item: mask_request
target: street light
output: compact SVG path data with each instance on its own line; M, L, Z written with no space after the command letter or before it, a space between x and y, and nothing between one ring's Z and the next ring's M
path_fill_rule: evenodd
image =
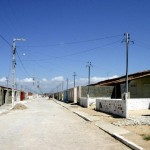
M14 82L15 68L16 63L15 59L16 49L16 41L25 41L25 39L21 38L15 38L13 39L12 52L12 107L14 107L14 102L15 98L14 89L15 83Z

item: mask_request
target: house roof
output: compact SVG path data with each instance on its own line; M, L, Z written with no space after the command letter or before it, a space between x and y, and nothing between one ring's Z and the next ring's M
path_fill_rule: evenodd
M4 86L2 86L0 85L1 88L10 89L11 89L11 88Z
M126 79L126 76L121 76L121 77L110 79L102 81L99 82L94 84L90 84L90 86L94 86L98 85L103 86L110 86L114 85L118 83L125 83ZM128 75L128 81L129 81L145 77L150 76L150 70L148 70L146 71L139 72L132 74Z

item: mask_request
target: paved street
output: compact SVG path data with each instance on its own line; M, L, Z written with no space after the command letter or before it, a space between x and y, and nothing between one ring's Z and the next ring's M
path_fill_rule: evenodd
M128 150L129 148L113 138L109 135L91 123L86 121L70 111L51 100L41 99L31 100L31 102L26 103L28 108L24 110L13 110L6 114L0 115L0 150L42 150L40 149L47 150L71 150L69 149L78 150L119 150Z

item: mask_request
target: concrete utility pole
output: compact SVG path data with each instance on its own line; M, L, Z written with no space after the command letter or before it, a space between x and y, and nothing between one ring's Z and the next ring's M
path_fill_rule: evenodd
M66 102L68 102L68 94L69 84L68 86L69 79L67 77L67 81L66 79L67 83L67 87L66 92Z
M15 82L15 85L17 91L17 82Z
M37 96L39 93L39 81L37 81Z
M125 36L126 40L126 100L128 97L128 51L129 39L129 35L130 34L126 33L125 34L126 38Z
M67 91L69 87L68 85L69 79L67 78L66 82L67 80Z
M8 89L8 77L6 77L6 86Z
M59 100L59 92L58 89L59 91L59 86L57 86L57 100Z
M85 66L88 67L88 88L87 97L89 97L90 89L89 90L90 80L90 75L91 67L93 67L91 63L92 62L87 62L89 63Z
M130 41L130 34L129 33L125 33L124 36L125 36L126 48L126 89L125 93L126 91L125 98L126 100L128 97L128 47L130 42L135 43L132 41Z
M18 39L13 39L12 52L12 107L14 107L15 94L14 89L15 83L14 79L15 73L15 68L16 62L15 58L16 50L16 43L14 42L19 41L25 41L25 39L17 38Z
M64 89L64 80L62 83L62 92Z
M35 77L33 77L32 79L33 85L33 87L32 90L34 94L34 87Z
M75 79L77 75L76 76L76 72L75 71L73 75L74 77L74 89L76 85L75 84Z

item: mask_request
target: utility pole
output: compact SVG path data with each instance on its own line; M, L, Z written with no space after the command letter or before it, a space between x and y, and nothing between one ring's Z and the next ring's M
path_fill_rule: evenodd
M16 50L16 43L14 42L19 41L25 41L25 39L17 38L18 39L13 39L12 52L12 107L14 107L15 94L14 90L15 82L14 78L15 76L15 68L16 62L15 58Z
M37 81L37 96L39 93L39 81Z
M15 87L17 91L17 82L15 82Z
M68 85L69 79L67 77L67 81L66 79L67 83L67 87L66 94L66 102L68 102L68 90L69 86Z
M130 34L129 33L125 33L124 36L125 36L126 48L126 89L125 93L126 91L125 98L126 100L128 97L128 47L130 42L134 43L134 42L130 40Z
M59 86L57 86L57 100L59 100L59 93L58 92Z
M8 89L8 77L6 77L6 86Z
M62 83L62 93L64 89L64 80Z
M91 67L93 67L91 63L92 62L88 62L87 66L85 67L88 67L88 88L87 97L89 97L90 89L89 90L90 80L90 75Z
M74 89L76 85L75 84L75 79L77 75L76 76L76 72L75 71L73 75L74 77Z
M66 81L67 81L67 91L69 86L68 85L69 80L68 77Z
M34 85L35 79L34 75L32 79L33 83L33 90L32 88L34 94Z

